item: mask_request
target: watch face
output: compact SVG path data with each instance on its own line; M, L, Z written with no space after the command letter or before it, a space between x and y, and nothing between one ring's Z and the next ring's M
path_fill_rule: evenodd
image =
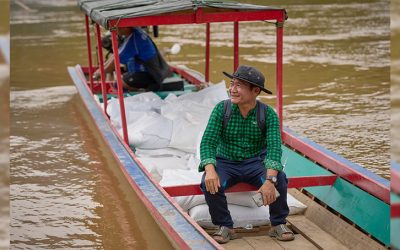
M278 182L277 181L277 177L275 176L268 176L267 179L274 183Z

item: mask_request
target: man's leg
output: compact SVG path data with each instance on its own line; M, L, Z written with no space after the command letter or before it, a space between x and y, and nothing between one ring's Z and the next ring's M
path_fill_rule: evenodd
M288 182L286 176L286 175L283 171L279 171L277 177L277 185L276 187L280 195L276 200L276 201L269 205L269 208L271 225L274 226L281 224L286 224L286 218L289 214L289 210L287 202L287 190Z
M286 175L283 171L279 171L277 177L277 185L276 187L280 195L273 203L269 205L270 219L272 227L273 226L281 224L286 224L286 218L289 213L289 209L287 203L287 186L288 182L286 176ZM246 160L245 164L242 165L244 173L243 181L256 186L259 188L265 182L266 176L266 170L264 166L263 161L264 157L254 157L254 158Z
M204 183L205 176L204 172L202 179L200 186L205 196L206 202L208 204L209 210L213 224L219 226L224 226L233 229L233 221L229 212L226 198L225 194L225 190L231 186L237 183L235 176L235 172L232 166L228 160L222 159L217 159L216 168L215 168L219 178L221 186L217 193L213 194L209 193L206 189L205 182Z

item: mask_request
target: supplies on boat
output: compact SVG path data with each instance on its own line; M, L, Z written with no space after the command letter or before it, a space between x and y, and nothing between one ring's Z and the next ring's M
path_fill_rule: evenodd
M125 109L129 140L129 144L136 148L149 149L156 149L160 148L171 147L191 153L195 153L197 147L199 134L202 134L207 124L209 116L212 110L217 103L228 98L224 81L197 92L193 92L178 96L171 94L163 100L153 92L148 92L124 98L125 102ZM119 103L117 99L111 99L106 110L113 124L122 136L122 129Z
M130 144L136 148L136 155L142 164L163 187L190 184L200 184L202 173L198 173L199 157L199 145L211 112L217 103L228 98L224 81L198 92L187 93L179 97L171 94L163 100L153 92L148 92L125 98L126 117ZM269 211L267 206L257 207L251 196L256 192L242 192L238 193L227 193L227 202L233 218L235 227L251 227L269 224ZM174 197L177 203L196 221L203 227L213 227L206 202L203 194L193 196L186 196ZM121 122L118 100L110 100L107 111L113 124L122 135ZM291 214L304 212L306 206L288 194L288 203Z

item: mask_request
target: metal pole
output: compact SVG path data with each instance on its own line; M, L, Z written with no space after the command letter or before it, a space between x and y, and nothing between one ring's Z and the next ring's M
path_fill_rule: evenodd
M236 71L237 67L238 69L239 61L239 24L238 22L234 22L234 70L232 71Z
M209 80L209 76L210 52L210 23L207 23L206 26L206 55L205 76L205 80L208 84Z
M282 59L283 55L283 20L279 20L277 23L277 38L276 65L276 94L277 98L276 103L276 109L277 109L280 122L280 130L282 134L283 126L283 108L282 110L283 102L283 85L282 87L283 80L282 75L283 77L283 63Z
M112 43L114 55L115 71L115 72L117 76L118 96L119 101L120 105L121 121L123 133L123 138L126 144L129 145L128 133L127 128L125 111L124 102L123 89L121 73L120 67L119 52L118 47L117 32L118 31L114 30L111 32L112 36Z
M106 79L104 67L103 53L102 48L102 44L100 27L97 23L96 26L97 39L98 55L99 65L101 77L101 88L103 100L104 110L105 114L106 113L107 107L107 96Z
M89 75L90 89L92 92L93 94L93 82L92 61L91 44L90 34L89 23L89 18L86 14L85 16L86 36L87 40L87 42L88 57L89 67Z

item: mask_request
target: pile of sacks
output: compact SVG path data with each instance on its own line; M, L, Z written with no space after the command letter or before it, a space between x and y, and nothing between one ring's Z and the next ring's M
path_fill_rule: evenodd
M163 100L154 93L149 92L125 98L125 105L129 139L129 143L136 148L136 155L142 164L163 187L190 184L200 184L202 173L198 173L198 166L200 161L199 148L202 136L212 110L217 103L228 98L224 82L222 82L197 92L188 93L178 97L171 94ZM268 207L257 207L251 197L253 192L227 194L228 205L234 220L234 227L243 227L247 228L269 224ZM188 212L191 217L203 227L213 227L206 203L203 195L176 197L174 198L184 211ZM119 105L117 99L112 99L109 103L107 110L113 125L122 133ZM291 214L300 213L307 207L288 194L288 202Z

